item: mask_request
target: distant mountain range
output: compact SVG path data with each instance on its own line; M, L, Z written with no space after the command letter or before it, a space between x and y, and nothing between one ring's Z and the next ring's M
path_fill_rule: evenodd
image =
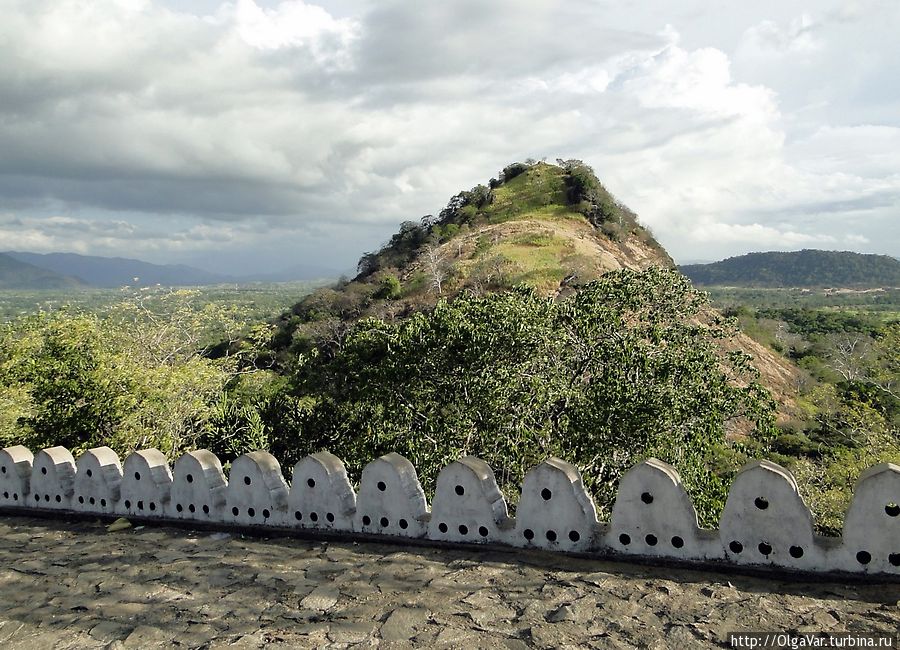
M708 264L681 265L678 269L697 285L739 286L754 287L798 287L807 288L830 287L861 288L900 287L900 260L886 255L862 254L853 252L813 250L808 249L794 252L765 252L751 253Z
M113 288L131 285L144 286L160 285L169 286L192 286L229 283L258 282L282 282L336 277L338 272L327 269L301 265L271 273L236 276L213 273L185 265L159 265L128 258L88 256L69 253L57 253L41 254L25 252L0 252L0 289L73 289L90 287Z

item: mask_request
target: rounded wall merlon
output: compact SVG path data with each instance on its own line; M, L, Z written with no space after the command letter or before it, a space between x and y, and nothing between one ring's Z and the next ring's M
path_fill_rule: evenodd
M356 510L356 495L350 483L343 463L335 456L328 452L318 452L300 460L293 469L286 524L294 527L345 530L352 530L354 517Z
M427 537L435 540L485 543L492 542L505 542L515 524L508 514L506 502L497 484L492 470L486 462L474 457L465 457L443 468L438 476Z
M120 514L142 517L164 517L170 500L172 476L166 457L157 449L149 449L134 452L127 457L124 464L121 488L121 500L118 510Z
M584 486L579 472L574 466L558 458L550 458L532 469L526 474L516 514L516 526L510 544L523 547L535 547L550 550L583 551L592 548L599 531L595 506Z
M652 458L633 467L620 480L609 529L605 536L605 546L617 552L651 556L663 556L702 560L723 558L723 552L717 536L701 535L696 509L687 493L675 468L657 459Z
M30 491L30 482L34 457L30 450L23 446L19 445L0 450L0 504L9 507L24 507L26 498Z
M768 461L753 461L745 466L737 475L729 491L719 526L720 537L728 560L738 564L769 565L808 570L824 570L827 565L826 549L815 542L812 515L800 495L796 481L786 469Z
M835 561L841 569L869 573L900 573L900 466L892 463L884 463L872 467L863 472L856 485L852 502L846 514L841 547L835 554Z
M270 454L262 451L255 451L241 456L232 463L226 493L226 505L225 516L226 520L245 525L281 526L285 524L288 500L288 487L281 473L280 463Z
M30 483L30 491L27 501L28 506L55 509L69 509L71 499L74 489L74 482L76 471L75 462L72 455L67 449L58 446L39 451L34 458Z
M73 497L71 504L73 510L82 512L111 513L116 512L121 495L122 469L118 455L108 447L100 447L85 451L76 462L76 472Z
M201 521L223 521L227 484L220 460L209 450L197 450L183 455L177 460L173 469L173 478L167 511L167 515L179 519L189 519Z
M391 452L369 463L363 470L357 500L357 510L354 521L354 529L360 532L409 537L420 537L425 536L430 515L425 495L413 466L409 460L398 454Z

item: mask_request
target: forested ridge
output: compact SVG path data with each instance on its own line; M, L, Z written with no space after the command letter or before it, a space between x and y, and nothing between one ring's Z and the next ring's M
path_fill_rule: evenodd
M842 251L803 250L794 252L758 252L730 258L715 263L684 265L678 269L698 285L712 285L762 287L827 287L862 288L900 287L900 260L886 255L876 255Z

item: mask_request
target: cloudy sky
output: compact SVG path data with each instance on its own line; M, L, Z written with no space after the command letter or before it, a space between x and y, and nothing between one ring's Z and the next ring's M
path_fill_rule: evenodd
M235 0L0 0L0 250L63 251L136 257L157 262L190 262L216 271L263 271L302 263L344 270L353 267L361 252L379 247L402 221L438 211L452 194L487 180L508 162L530 158L581 158L594 167L609 190L635 210L678 261L710 260L754 250L822 248L900 254L900 3L895 0L493 0Z

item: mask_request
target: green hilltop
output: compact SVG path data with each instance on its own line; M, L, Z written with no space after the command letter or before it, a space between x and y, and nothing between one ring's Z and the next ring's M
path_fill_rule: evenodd
M793 252L757 252L730 258L714 263L682 266L678 269L698 285L821 288L826 287L865 288L900 287L900 261L887 255L860 254L856 252L812 250L807 249Z
M320 290L294 305L282 318L280 339L285 347L298 329L332 319L349 322L365 316L388 317L405 316L434 305L440 297L452 297L467 289L479 295L524 284L545 295L563 295L611 270L655 266L674 267L672 260L630 209L615 198L598 180L592 169L579 160L559 160L557 165L542 162L510 164L488 182L456 194L437 215L427 215L416 221L405 221L385 245L360 257L356 278L333 288Z

